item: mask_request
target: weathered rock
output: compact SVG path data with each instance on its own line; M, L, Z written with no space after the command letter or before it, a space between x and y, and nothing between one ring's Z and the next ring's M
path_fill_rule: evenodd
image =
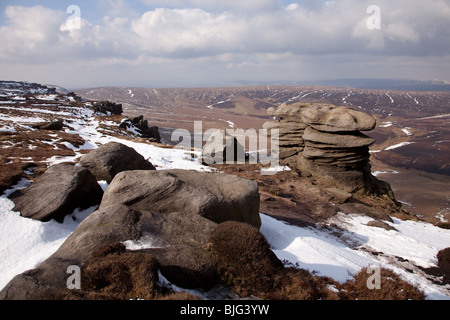
M193 274L191 269L193 261L186 257L178 259L169 260L182 245L191 253L195 251L197 256L207 257L207 253L204 248L210 235L216 224L209 220L193 213L155 213L148 210L137 211L120 204L103 205L84 220L80 224L55 253L36 268L15 276L0 293L0 299L16 300L21 299L51 299L61 290L66 288L67 280L69 276L66 271L70 265L83 266L92 256L100 245L122 242L127 243L131 241L151 247L159 247L161 251L155 250L151 257L160 258L167 268L168 277L175 280L180 276L171 277L173 270L177 270L181 275ZM198 263L198 271L210 272L207 260ZM189 280L181 280L178 284L186 284ZM148 253L145 249L135 252ZM209 266L215 264L213 260L209 261ZM205 284L206 280L198 282L201 285ZM198 272L199 276L206 273Z
M104 145L103 145L98 148L91 151L81 158L79 164L83 167L87 168L94 174L98 181L104 180L108 182L111 182L115 175L122 171L133 170L155 170L155 167L141 155L132 148L120 143L114 142L110 142Z
M54 219L59 222L62 222L67 214L71 214L76 208L80 208L84 209L99 204L102 198L103 192L96 179L88 169L67 164L57 164L48 168L46 172L34 182L28 188L16 191L11 197L15 204L14 211L20 211L22 216L42 221L47 221Z
M376 141L374 139L363 134L358 132L354 132L349 134L345 133L333 133L322 132L314 129L309 126L305 131L303 137L306 141L313 142L317 144L331 145L336 148L349 148L368 147Z
M111 113L109 114L117 115L121 115L123 111L122 106L122 104L118 104L113 102L107 101L100 101L102 102L95 103L93 106L94 111L99 112L106 114Z
M447 275L447 277L450 277L450 247L447 247L447 248L440 250L437 255L438 262L438 266L442 269L446 271Z
M333 201L339 204L342 204L346 202L351 199L353 195L350 193L340 189L336 188L326 188L325 191L330 194L333 198Z
M369 206L362 203L349 202L339 206L340 208L344 213L355 214L365 215L372 218L379 220L385 220L389 222L393 222L392 218L389 215L382 211Z
M128 130L132 127L144 138L148 138L151 141L156 142L160 142L161 138L159 132L159 128L156 126L150 126L148 125L148 121L144 119L142 115L138 116L131 119L125 119L120 123L119 127Z
M339 107L328 104L295 103L291 105L284 104L276 108L269 108L268 113L278 120L267 122L262 126L266 129L279 129L279 153L280 163L300 172L304 176L311 176L321 187L339 189L346 193L362 192L386 197L398 205L389 184L381 181L371 175L369 147L376 141L360 132L371 130L375 127L376 121L372 116L348 107Z
M375 140L365 135L359 131L372 130L376 123L374 118L362 112L346 107L337 107L333 105L302 103L283 104L276 108L269 108L268 113L279 120L264 123L264 129L279 129L279 153L280 163L288 166L295 170L299 170L304 175L312 176L327 187L343 189L347 192L353 192L364 187L366 181L372 182L367 177L370 173L369 156L369 147Z
M281 165L288 165L294 169L296 166L296 156L303 151L304 144L303 139L304 130L307 126L302 122L301 113L304 108L310 106L310 104L304 103L296 103L292 104L283 104L276 108L269 108L266 112L277 120L266 122L263 126L263 128L268 130L269 134L271 129L278 129L279 133L279 157Z
M156 213L147 211L140 217L140 240L150 244L154 247L158 248L177 245L200 246L205 245L210 233L217 224L195 213L179 212Z
M437 255L439 272L442 276L443 275L442 279L442 283L445 284L450 284L450 247L447 247L447 248L440 250Z
M64 124L62 120L56 120L56 121L40 123L33 125L32 127L36 129L58 131L62 129Z
M267 110L268 114L269 114L275 117L279 117L282 119L300 119L301 113L303 108L310 105L310 104L300 102L300 103L289 104L289 105L285 103L276 108L270 108Z
M154 212L181 212L198 214L217 223L230 220L245 222L259 228L261 222L259 214L259 199L258 186L256 182L231 175L216 173L205 173L194 171L176 170L152 171L129 171L118 174L111 183L105 193L101 205L120 203L126 205L135 210L150 210Z
M346 151L339 151L319 149L320 148L306 147L303 152L303 156L308 159L314 159L318 163L322 163L333 164L337 165L344 164L358 163L365 160L369 160L369 154L367 150L361 152L353 151L354 152Z
M344 107L335 107L331 105L317 104L303 109L302 119L308 126L303 133L304 147L302 153L298 155L297 160L298 169L305 175L310 175L320 184L325 187L341 189L345 192L352 193L362 190L367 192L375 190L371 176L369 146L374 143L374 139L363 134L358 130L369 130L375 125L375 121L372 117L361 112Z
M358 191L364 189L367 176L370 172L370 166L368 163L348 164L325 163L320 161L312 161L302 156L304 155L299 155L297 159L297 165L303 176L310 176L321 186L325 188L337 188L349 193L353 193Z
M337 107L330 105L317 104L307 107L302 110L302 118L303 122L317 130L328 132L351 131L369 131L375 129L376 122L374 118L368 114L345 107Z
M245 148L239 143L238 139L230 134L227 130L223 129L219 129L212 133L206 142L202 149L202 163L208 165L213 164L234 163L243 164L246 162L245 153Z
M380 220L372 220L367 223L367 226L375 227L384 229L388 231L397 231L395 228L384 222Z
M121 242L129 245L130 243L139 245L137 253L148 254L158 260L161 273L176 285L190 287L207 287L213 285L217 278L216 260L206 249L210 235L217 225L215 221L238 220L260 227L259 208L259 197L257 183L230 175L180 170L157 171L139 170L119 173L110 184L99 208L84 220L80 224L53 255L36 268L14 277L0 293L0 299L43 299L57 297L66 287L68 275L66 271L70 265L83 266L99 245ZM94 270L92 276L97 277L97 271L112 267L111 263L104 266L100 263ZM132 268L131 264L125 264L126 268ZM95 294L109 294L101 291ZM121 257L119 262L124 263Z
M38 280L34 275L29 275L27 271L23 273L15 276L0 292L0 300L43 300L41 299L53 300L57 298L57 294L61 289L55 287L47 284L42 281Z
M145 252L150 254L156 258L160 264L160 271L171 283L184 288L204 288L212 286L217 279L217 272L215 260L205 249L210 234L217 224L195 213L175 212L161 213L143 212L140 221L140 237L136 242L150 244L153 248L138 250L138 252Z

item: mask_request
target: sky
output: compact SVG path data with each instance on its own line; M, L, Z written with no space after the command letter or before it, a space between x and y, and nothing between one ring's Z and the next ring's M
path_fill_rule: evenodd
M378 79L450 80L450 0L300 0L296 1L282 0L130 0L49 0L43 1L21 0L0 0L0 80L30 81L45 84L54 84L73 89L106 86L164 87L190 87L219 86L245 81L271 84L280 81L311 81L337 79L373 78Z

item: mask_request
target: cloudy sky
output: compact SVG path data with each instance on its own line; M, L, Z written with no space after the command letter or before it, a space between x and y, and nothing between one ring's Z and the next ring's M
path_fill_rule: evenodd
M353 78L394 78L450 80L450 0L336 0L332 1L314 0L167 0L79 0L49 0L43 1L21 0L0 0L0 80L20 80L56 84L69 88L82 88L100 86L138 86L143 87L214 86L241 81L257 81L262 82L319 80Z

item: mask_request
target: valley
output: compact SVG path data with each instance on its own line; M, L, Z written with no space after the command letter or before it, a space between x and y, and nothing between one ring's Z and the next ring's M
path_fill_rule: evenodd
M153 125L158 126L164 142L175 144L169 140L174 129L186 129L193 133L194 121L201 121L204 132L209 128L228 129L259 129L271 118L267 113L267 108L296 102L325 103L352 107L365 112L376 118L378 126L367 134L376 140L371 147L372 172L380 172L380 177L391 184L396 196L405 209L435 222L448 220L450 216L450 140L450 92L405 91L370 89L360 89L345 87L302 86L246 86L240 87L205 88L146 88L124 87L105 87L75 90L76 95L92 100L108 100L123 104L124 115L131 117L142 115Z

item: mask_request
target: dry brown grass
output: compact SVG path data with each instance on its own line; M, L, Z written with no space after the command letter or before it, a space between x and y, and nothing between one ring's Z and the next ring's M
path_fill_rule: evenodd
M111 245L104 245L99 247L83 267L82 272L82 290L96 293L107 296L115 297L119 299L134 299L138 298L147 299L152 299L159 295L158 276L158 262L150 254L125 251L125 247L121 243L116 243Z
M416 300L424 299L424 293L398 276L391 270L380 268L380 289L368 289L368 280L372 273L368 273L366 267L357 273L353 279L342 284L328 277L316 276L305 270L292 267L284 267L271 250L264 237L254 228L244 223L232 222L226 222L218 225L212 234L210 239L212 251L218 261L219 271L224 285L232 289L243 297L251 295L264 299L275 300L403 300L411 299Z
M85 143L83 139L77 135L65 133L61 131L31 130L12 132L0 132L0 193L10 188L22 178L26 177L32 180L45 171L47 167L46 160L54 156L64 157L75 155L74 151L68 148L64 143L67 142L77 147ZM33 166L34 174L30 176L23 172ZM58 136L50 136L51 133Z
M81 273L81 290L58 289L50 290L48 294L44 299L49 300L127 300L134 299L157 300L200 300L202 299L188 292L175 292L170 288L159 286L157 273L159 265L157 261L151 255L147 253L127 251L122 243L114 243L101 245L96 248L89 259L82 268Z
M341 297L340 293L330 290L330 286L337 288L341 285L330 278L314 276L306 270L293 268L287 268L282 272L275 276L274 287L272 291L262 295L263 299L278 300L339 300Z
M305 270L292 267L284 267L279 260L271 256L267 243L260 233L252 226L235 222L227 222L219 225L213 233L210 246L219 262L219 270L222 277L222 283L243 297L252 296L268 300L421 300L425 298L424 293L402 279L391 270L380 268L380 289L369 289L367 283L372 273L368 273L366 267L357 273L353 279L344 283L337 282L330 278L314 275ZM119 243L98 246L82 269L82 290L63 290L51 299L83 300L149 299L154 300L200 300L196 296L186 292L176 292L158 285L158 263L150 254L126 251L124 246ZM448 259L447 253L443 259ZM255 247L252 243L259 244Z
M263 235L254 227L244 223L230 221L219 224L210 236L211 249L218 262L219 269L219 273L224 284L231 287L240 294L245 296L270 291L273 286L274 276L284 268L281 261L276 257Z
M190 293L186 292L175 292L163 296L157 299L158 300L203 300L198 297Z
M443 275L442 282L444 284L450 284L450 247L449 247L439 251L437 255L439 272Z
M382 268L380 270L381 279L380 284L380 288L369 289L367 283L368 278L373 274L367 271L367 268L362 268L355 276L353 280L346 282L343 286L343 288L346 292L346 299L359 300L421 300L425 299L424 293L409 283L403 280L396 274L392 271L388 269Z

